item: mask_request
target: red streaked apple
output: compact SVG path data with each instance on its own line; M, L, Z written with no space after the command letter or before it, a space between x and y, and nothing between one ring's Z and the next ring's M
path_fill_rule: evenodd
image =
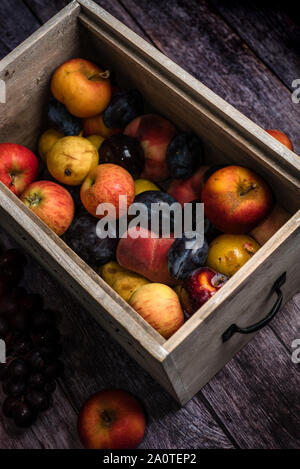
M29 208L46 224L60 237L69 227L74 217L74 213L75 209L72 197L68 191L60 185L50 181L36 181L30 185L22 195L21 199L24 203Z
M130 205L133 203L135 195L135 190L134 181L129 172L122 167L118 165L108 163L99 165L92 169L89 173L82 185L80 193L82 203L88 212L92 215L98 218L102 218L105 215L109 219L119 218L124 213L121 213L120 201L119 196L127 196L127 205L126 212ZM97 215L98 204L111 203L115 210L115 216L108 214Z
M180 328L184 321L184 316L179 299L175 291L168 286L160 283L149 283L138 288L132 295L129 300L129 303L136 312L167 340L170 337Z
M159 115L151 114L147 114L136 118L127 125L124 131L125 134L138 139L143 147L146 159L144 168L141 177L153 181L157 182L165 180L169 177L169 173L166 162L166 151L169 143L176 133L176 128L167 120Z
M204 184L204 176L209 166L201 166L195 173L195 174L188 179L185 180L181 179L174 180L170 185L167 192L175 198L183 207L185 203L191 202L195 200L200 199L202 191Z
M51 90L54 97L60 102L64 104L72 115L81 118L86 118L95 116L104 111L110 101L112 92L109 77L109 72L103 70L93 63L87 60L79 58L75 58L64 63L54 72L51 82Z
M287 135L283 132L278 130L272 129L267 129L266 132L270 134L270 135L288 148L292 151L293 151L293 145L291 141Z
M252 170L239 166L227 166L220 169L211 175L205 184L202 193L201 199L204 204L204 211L206 216L213 225L222 232L230 234L243 234L247 233L263 220L268 214L272 208L273 202L272 192L266 182Z
M35 180L38 170L38 160L32 152L24 146L12 143L2 143L0 146L0 181L6 185L12 192L18 196L20 196L27 186Z
M86 449L134 449L140 444L144 436L146 425L145 415L142 407L138 400L132 395L126 391L110 389L101 391L93 395L86 401L81 410L78 421L78 431L81 442Z
M201 267L193 272L184 282L184 287L189 297L189 310L195 312L206 302L225 284L228 279L226 276L208 267Z

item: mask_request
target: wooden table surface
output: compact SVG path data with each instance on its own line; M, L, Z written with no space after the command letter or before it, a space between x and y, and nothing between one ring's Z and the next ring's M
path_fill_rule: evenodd
M79 409L89 395L103 388L121 388L129 390L138 396L144 404L148 415L148 429L140 448L156 449L221 448L300 448L300 364L294 364L291 358L293 341L300 338L300 292L283 308L271 325L264 329L181 410L153 379L142 370L49 275L30 259L25 281L27 288L43 294L49 307L60 310L66 372L54 396L54 408L41 416L33 428L26 431L15 431L0 414L0 448L81 448L75 427ZM99 4L142 36L257 123L264 128L277 128L287 132L294 142L295 150L300 156L300 104L293 103L291 97L293 79L300 78L300 33L296 13L282 2L283 7L260 7L261 2L173 0L97 0ZM0 57L4 56L64 6L69 1L59 0L0 0ZM14 242L1 232L0 240L10 246Z

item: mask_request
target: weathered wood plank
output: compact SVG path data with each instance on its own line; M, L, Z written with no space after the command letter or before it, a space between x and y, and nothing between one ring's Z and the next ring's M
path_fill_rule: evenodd
M1 42L8 50L12 49L25 39L34 31L39 28L40 24L25 5L22 0L2 0L1 3L0 28L1 34ZM0 47L0 58L6 55L7 51Z
M299 375L296 371L290 356L268 326L256 336L213 380L204 387L202 391L241 448L299 448L300 442L300 410Z
M234 0L223 2L219 0L208 0L229 24L264 63L268 65L272 70L289 89L293 90L292 81L300 77L300 57L299 53L300 35L300 27L295 23L294 18L289 16L285 11L285 5L276 5L269 3L249 0L241 2Z
M296 153L300 153L300 138L299 133L300 107L292 103L290 91L285 88L280 81L255 55L251 50L242 43L239 37L206 3L193 0L186 2L179 1L167 2L140 0L123 0L123 4L135 15L143 28L161 50L173 60L246 115L264 128L278 128L288 133L294 143Z

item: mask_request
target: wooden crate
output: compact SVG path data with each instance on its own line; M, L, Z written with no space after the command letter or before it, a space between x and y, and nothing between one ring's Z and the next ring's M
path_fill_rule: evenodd
M97 61L114 70L122 86L135 86L142 92L150 107L170 119L181 129L190 129L196 132L204 142L207 160L211 163L230 163L244 165L255 170L267 180L280 199L280 204L291 213L291 218L225 285L221 290L192 316L170 339L166 340L153 329L59 238L9 191L4 185L0 183L0 224L66 287L110 334L176 399L183 405L254 335L235 334L225 344L221 336L233 322L243 327L263 319L277 298L273 286L275 280L286 271L286 281L282 288L285 302L300 288L300 270L296 261L300 255L300 159L235 109L101 8L89 0L77 0L70 4L0 62L0 78L6 82L7 104L0 104L0 142L10 141L26 145L34 150L43 124L45 106L49 97L49 85L51 74L63 62L73 57L82 57Z

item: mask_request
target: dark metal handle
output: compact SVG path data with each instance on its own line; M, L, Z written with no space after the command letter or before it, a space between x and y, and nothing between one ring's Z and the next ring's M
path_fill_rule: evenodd
M266 317L260 321L246 328L241 328L237 325L233 324L223 333L222 337L222 341L225 342L229 340L235 333L248 334L258 331L266 325L272 320L279 310L282 304L283 298L283 294L281 290L281 286L285 283L286 279L286 272L285 272L277 279L272 288L276 292L278 297L273 307Z

